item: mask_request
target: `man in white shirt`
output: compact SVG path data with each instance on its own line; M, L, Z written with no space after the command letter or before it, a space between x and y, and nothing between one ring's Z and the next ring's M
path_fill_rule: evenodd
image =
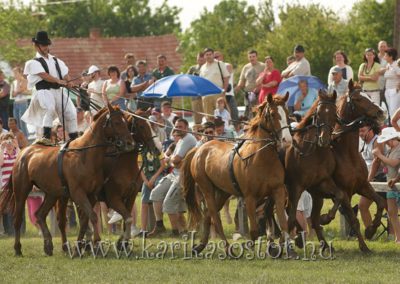
M221 94L209 95L203 97L203 111L211 116L206 118L209 120L213 114L216 106L216 101L220 96L225 97L226 90L228 86L229 77L229 73L224 62L216 60L214 57L214 50L210 48L206 48L204 51L204 55L207 62L201 66L200 71L200 76L205 78L212 82L223 90Z
M24 71L24 75L27 75L28 83L28 89L36 88L36 92L28 109L23 116L21 120L39 127L43 127L43 138L36 141L44 145L53 145L51 141L51 130L54 119L58 117L61 121L64 114L65 122L64 128L68 131L70 140L74 139L78 136L77 129L77 116L76 109L71 100L67 95L67 92L61 87L72 87L72 83L69 81L68 68L63 61L49 54L49 48L51 42L46 31L39 31L36 36L32 41L37 52L35 58L26 62Z
M281 76L286 79L296 75L310 76L311 72L310 65L304 54L305 50L303 46L301 45L296 45L294 49L294 56L296 59L296 61L292 63L283 71L282 70Z

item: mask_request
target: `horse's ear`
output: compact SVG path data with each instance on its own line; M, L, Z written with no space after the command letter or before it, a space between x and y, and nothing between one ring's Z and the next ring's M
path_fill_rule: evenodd
M351 94L354 89L354 83L352 79L350 79L348 83L349 94Z
M270 105L273 101L273 96L270 92L267 96L267 101Z
M151 110L152 110L150 106L144 113L144 115L148 117L149 116L151 115Z
M337 93L336 90L334 90L332 96L332 97L336 102L337 97Z
M289 92L286 92L285 97L284 95L284 100L286 103L289 97Z

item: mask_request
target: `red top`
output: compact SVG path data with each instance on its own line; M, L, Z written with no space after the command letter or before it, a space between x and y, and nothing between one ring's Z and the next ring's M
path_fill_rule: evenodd
M267 74L266 71L261 72L258 78L263 77L263 79L262 84L266 84L272 81L277 81L278 84L274 87L262 87L260 91L259 98L259 103L261 104L269 93L274 94L276 94L279 84L280 83L282 79L280 73L276 68Z

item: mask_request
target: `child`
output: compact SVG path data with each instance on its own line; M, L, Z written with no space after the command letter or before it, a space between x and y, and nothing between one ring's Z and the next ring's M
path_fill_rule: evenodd
M152 203L150 200L150 194L151 190L155 187L163 176L163 172L165 168L165 163L164 158L162 153L158 155L153 153L148 149L144 148L139 158L142 163L143 170L141 172L141 177L143 181L142 191L142 195L141 220L141 229L139 234L146 234L148 221L148 214L150 206Z
M398 171L400 167L400 145L399 134L393 127L389 127L382 130L382 134L378 137L377 142L380 143L384 143L391 149L386 157L381 151L379 147L372 150L373 155L383 162L387 168L387 179L395 179L397 175ZM387 192L387 201L389 220L395 234L395 242L400 245L400 223L398 215L398 206L397 201L399 200L400 196L399 192L391 190Z
M224 122L225 127L225 131L229 129L229 125L231 118L229 111L227 109L225 98L220 97L220 98L217 99L216 104L216 108L214 111L214 116L217 117L221 117Z
M14 135L10 132L1 134L0 139L0 158L1 180L1 188L3 189L9 182L12 171L19 149L17 140ZM0 230L3 231L3 216L0 216ZM9 220L11 219L9 215L7 218ZM7 215L9 214L5 214L5 216ZM3 233L5 232L0 232Z

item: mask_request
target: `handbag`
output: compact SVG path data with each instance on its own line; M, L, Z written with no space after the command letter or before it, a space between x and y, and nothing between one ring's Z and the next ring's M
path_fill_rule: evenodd
M222 83L224 82L224 79L220 65L220 61L217 61L217 62L219 69L221 77ZM228 94L232 89L232 85L230 84L228 84L228 86L226 90L225 90Z

